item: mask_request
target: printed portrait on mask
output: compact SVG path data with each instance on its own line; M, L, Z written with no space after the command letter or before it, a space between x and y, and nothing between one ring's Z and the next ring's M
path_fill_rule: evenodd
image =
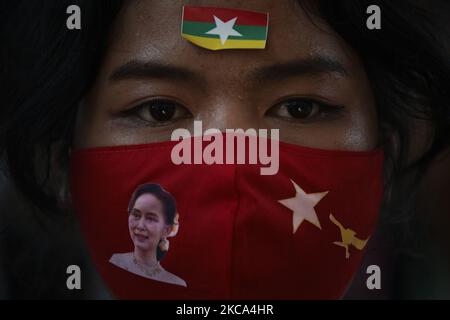
M175 199L171 194L162 188L159 184L148 183L138 186L132 195L128 207L128 224L129 234L134 247L133 251L124 253L116 253L111 256L110 263L116 266L139 276L158 281L185 287L187 286L185 281L179 277L169 272L162 267L161 261L167 253L169 249L169 241L167 238L177 235L179 225Z

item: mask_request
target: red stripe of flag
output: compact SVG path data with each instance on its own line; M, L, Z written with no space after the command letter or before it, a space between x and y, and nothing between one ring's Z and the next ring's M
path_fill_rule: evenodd
M214 23L214 15L220 19L225 22L237 17L236 25L267 26L267 14L258 12L243 10L232 9L212 7L202 7L184 6L184 21L203 22Z

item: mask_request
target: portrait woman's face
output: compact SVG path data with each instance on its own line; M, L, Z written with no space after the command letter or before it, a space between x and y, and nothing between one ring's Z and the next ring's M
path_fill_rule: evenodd
M147 193L142 195L137 198L129 216L128 222L130 235L135 247L143 251L154 250L157 246L162 238L167 236L170 231L170 226L166 224L162 202L152 194Z
M169 140L174 129L185 128L192 130L194 120L203 120L203 128L279 129L281 141L315 148L359 151L375 149L378 140L376 107L369 82L359 56L325 22L314 16L310 19L295 0L270 0L148 1L129 1L119 16L113 30L114 35L93 88L80 107L75 134L75 147L81 148L148 143ZM182 6L187 4L245 9L270 13L267 47L262 50L233 50L211 51L197 47L183 39L180 34Z

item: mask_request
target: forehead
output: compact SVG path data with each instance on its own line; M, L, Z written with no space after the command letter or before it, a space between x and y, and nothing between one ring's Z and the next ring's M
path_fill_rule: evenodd
M196 1L164 0L166 1L141 0L128 2L122 11L116 23L108 56L104 65L109 71L113 68L133 60L139 60L143 61L154 60L168 64L175 64L188 67L192 70L206 73L217 74L219 69L228 70L227 75L237 69L241 75L246 71L250 71L262 65L287 62L295 59L305 58L318 54L331 56L338 59L345 65L352 61L352 53L343 42L327 25L317 18L311 19L301 8L297 0L264 0L228 1L224 0ZM193 45L181 37L181 31L182 9L183 5L209 6L222 7L268 12L270 16L268 38L266 49L258 50L253 49L210 51Z
M133 208L139 209L141 212L145 213L150 212L157 213L161 213L163 209L163 207L161 201L152 194L147 193L140 196L136 199L135 203Z

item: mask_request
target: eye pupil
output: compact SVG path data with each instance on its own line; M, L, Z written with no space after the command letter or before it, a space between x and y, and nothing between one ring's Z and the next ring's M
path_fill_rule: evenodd
M286 106L287 110L292 117L297 118L305 118L312 114L313 108L313 106L311 102L305 101L291 101L293 102L288 102Z
M151 105L149 110L152 117L157 121L168 121L172 119L175 113L176 109L176 107L174 103L162 101L160 102L156 102Z

